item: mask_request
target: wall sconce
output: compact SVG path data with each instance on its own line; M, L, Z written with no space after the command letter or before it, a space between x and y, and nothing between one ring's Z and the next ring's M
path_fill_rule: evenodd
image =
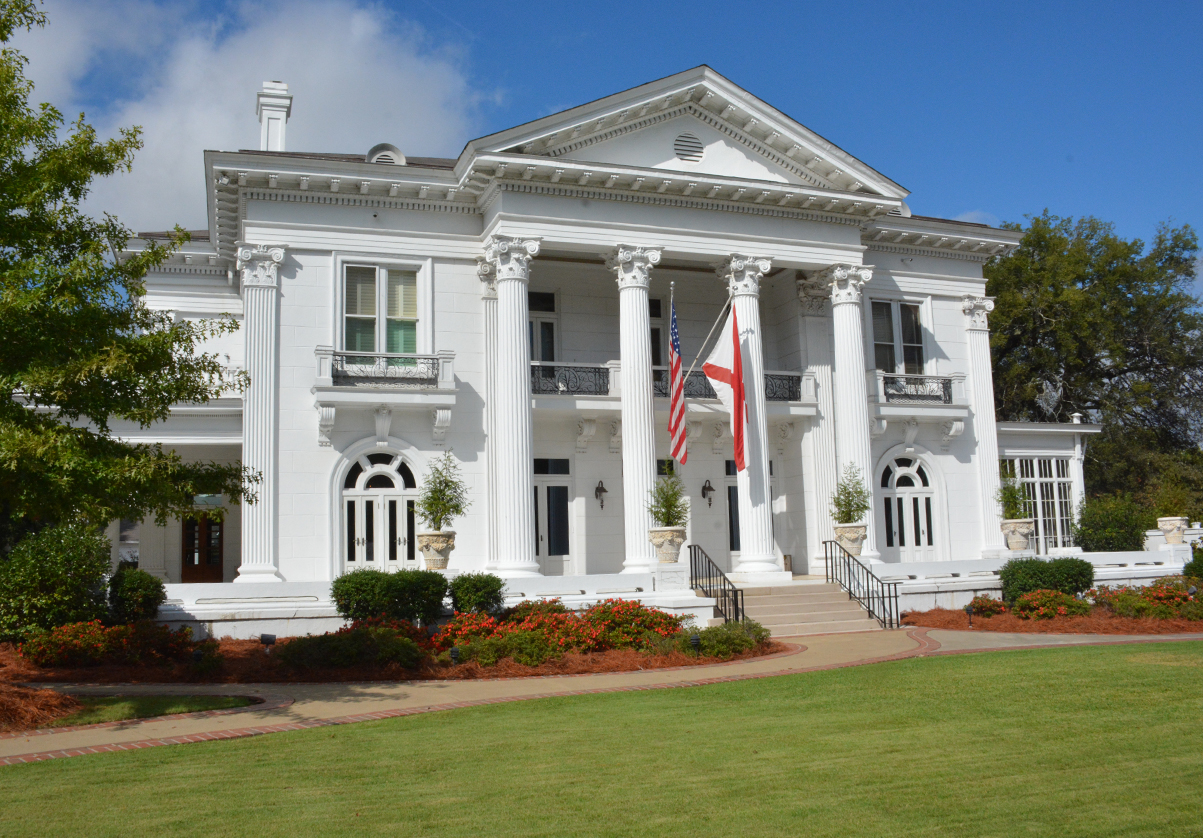
M712 506L713 500L713 495L716 491L707 478L701 490L701 496L707 501L708 506Z
M604 496L608 491L604 486L603 480L602 482L600 479L595 490L595 497L599 502L602 509L604 509Z

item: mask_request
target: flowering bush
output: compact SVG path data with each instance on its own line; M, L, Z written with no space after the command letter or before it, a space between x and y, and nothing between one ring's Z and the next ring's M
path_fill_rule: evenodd
M1165 577L1146 587L1118 586L1100 586L1087 593L1096 604L1103 605L1116 615L1126 617L1150 617L1162 619L1178 618L1199 619L1196 615L1203 612L1199 607L1198 597L1190 595L1188 581L1181 577Z
M193 650L191 631L187 626L174 631L160 624L145 622L106 628L100 620L70 624L50 630L33 634L19 648L19 653L36 666L85 666L107 664L159 663L184 658Z
M1003 602L984 595L980 595L973 598L971 605L974 614L983 617L988 617L1006 613L1007 609Z
M362 665L395 663L406 669L416 668L425 654L408 634L412 626L395 628L379 622L362 621L329 633L294 638L278 645L276 653L282 662L297 669L348 667Z
M1086 601L1077 599L1060 591L1044 590L1035 590L1022 595L1014 603L1013 610L1016 615L1025 619L1049 619L1060 616L1083 616L1090 613L1090 605Z

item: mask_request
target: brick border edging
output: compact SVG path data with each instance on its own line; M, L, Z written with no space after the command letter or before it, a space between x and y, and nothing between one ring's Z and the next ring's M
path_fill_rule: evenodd
M151 722L210 718L241 713L282 709L293 704L295 700L290 696L269 694L253 696L240 693L230 692L199 694L204 696L245 698L251 701L247 706L163 715L98 723L87 725L80 725L40 728L24 731L0 733L0 741L17 738L103 729L117 727L131 727ZM147 695L149 694L115 692L109 693L89 693L88 696L103 697L101 696ZM83 686L76 684L65 684L64 687ZM187 697L184 693L179 697Z
M440 711L545 698L692 687L867 665L937 654L944 656L1002 651L1062 648L1066 647L1045 645L989 649L945 650L937 640L926 635L930 628L910 628L906 635L919 644L918 648L890 655L850 662L836 663L798 669L724 676L686 681L646 685L600 688L493 698L415 707L249 728L216 731L175 737L59 750L6 757L0 757L0 765L15 765L90 754L141 749L169 745L250 737L269 733L293 731L402 717ZM1076 647L1084 646L1191 641L1201 639L1196 637L1174 637L1169 640L1153 637L1114 641L1072 644ZM806 650L804 645L796 650L779 655L796 654Z

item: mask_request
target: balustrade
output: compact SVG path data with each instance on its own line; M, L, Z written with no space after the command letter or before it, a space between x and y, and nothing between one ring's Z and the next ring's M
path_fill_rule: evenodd
M878 393L879 401L900 404L953 404L953 378L943 377L878 373Z
M316 376L318 386L348 388L364 387L406 390L449 389L454 387L453 363L454 353L446 351L430 355L336 351L326 347L318 347L315 352L317 365Z
M608 395L610 391L610 369L603 365L569 364L546 362L531 362L531 393L536 394L588 395Z

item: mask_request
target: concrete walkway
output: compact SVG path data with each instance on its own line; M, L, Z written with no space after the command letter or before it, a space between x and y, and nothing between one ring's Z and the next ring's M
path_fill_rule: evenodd
M893 660L926 655L1073 645L1203 640L1203 635L1128 636L1015 634L909 628L780 639L792 647L788 652L755 660L707 666L616 673L491 680L297 684L43 685L75 694L206 694L256 696L264 702L247 708L159 717L144 720L0 735L0 766L94 753L233 738L394 717L448 709L535 698L702 685Z

